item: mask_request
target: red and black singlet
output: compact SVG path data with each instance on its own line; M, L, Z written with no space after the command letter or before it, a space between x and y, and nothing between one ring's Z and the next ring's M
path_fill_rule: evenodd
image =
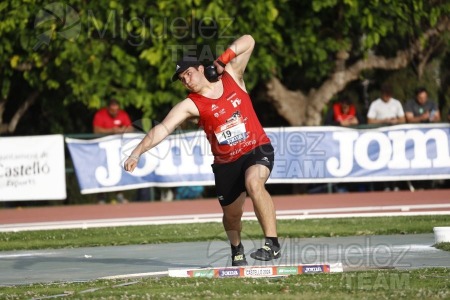
M187 95L195 104L200 112L199 125L204 130L211 145L212 152L215 158L213 163L225 163L234 161L246 153L259 146L270 142L256 115L249 95L237 84L229 73L225 72L221 79L223 86L223 95L217 99L211 99L195 93Z

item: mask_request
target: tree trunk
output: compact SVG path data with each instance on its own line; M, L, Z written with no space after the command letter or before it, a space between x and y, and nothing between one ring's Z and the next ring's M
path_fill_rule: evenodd
M303 125L303 120L305 120L306 104L306 98L304 94L300 91L296 91L288 90L281 82L277 77L273 77L270 81L266 83L268 99L274 106L280 115L284 117L289 123L294 126L298 126Z
M0 127L3 123L3 116L5 109L6 104L6 100L2 99L4 100L0 101Z
M0 126L0 134L9 133L13 133L15 130L19 121L27 111L32 104L36 101L40 93L37 91L33 91L27 98L17 110L9 123L1 123ZM2 101L3 107L1 105L0 107L0 113L4 112L4 105L7 101L3 102ZM1 116L4 114L0 114Z

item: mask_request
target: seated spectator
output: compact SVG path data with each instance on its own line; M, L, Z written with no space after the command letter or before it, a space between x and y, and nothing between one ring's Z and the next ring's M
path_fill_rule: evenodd
M429 100L427 90L423 87L419 87L415 92L415 99L410 99L405 105L405 114L407 122L412 123L423 123L438 122L441 120L440 113L437 106L435 102ZM430 189L433 185L433 181L420 180L410 184L414 189Z
M383 84L381 88L381 96L377 99L372 102L369 108L367 116L368 120L368 124L380 124L393 125L403 123L405 123L405 117L402 105L399 100L392 98L393 92L391 86L387 84Z
M368 124L378 124L393 125L403 123L405 123L405 117L402 105L399 100L392 98L393 92L392 87L388 84L383 84L381 87L381 96L377 99L372 102L369 108L367 116L368 120ZM397 191L399 190L398 183L396 182L384 182L381 187L386 191L392 190Z
M405 105L405 114L407 122L412 123L422 123L439 122L441 119L439 110L435 102L431 101L428 97L428 93L426 89L420 86L415 92L415 98L408 101Z
M325 125L346 126L354 126L358 125L361 118L358 114L355 106L352 102L347 96L339 97L339 100L332 104L330 109L329 109L324 123ZM359 191L365 191L366 189L365 185L360 183L336 183L334 186L334 190L339 193L342 193L356 190Z
M107 107L101 109L97 111L94 117L93 122L93 132L95 133L112 134L130 132L134 131L129 115L125 111L120 109L120 105L117 99L109 99ZM115 199L113 201L117 201L120 203L128 203L128 198L127 200L122 192L118 192ZM98 197L98 203L102 204L106 203L106 193L99 193L97 199Z
M93 122L93 133L102 133L109 134L131 132L134 130L129 116L124 110L120 109L120 105L117 99L110 99L108 103L107 107L101 109L97 111L94 117Z
M357 115L355 106L352 103L350 99L346 98L341 98L340 101L336 102L333 106L333 117L335 122L342 126L347 126L358 125L359 123Z

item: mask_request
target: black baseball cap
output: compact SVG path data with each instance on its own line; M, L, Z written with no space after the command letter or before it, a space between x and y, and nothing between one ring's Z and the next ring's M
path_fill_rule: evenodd
M185 56L176 63L176 70L171 79L173 83L179 79L178 76L181 73L185 71L190 67L196 67L202 64L194 57Z

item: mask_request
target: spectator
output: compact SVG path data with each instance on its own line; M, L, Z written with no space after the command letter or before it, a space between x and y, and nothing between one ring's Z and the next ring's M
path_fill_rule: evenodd
M348 96L341 96L339 100L332 104L330 108L326 117L325 124L326 125L345 126L343 127L351 126L355 126L359 124L361 118L358 114L355 106L352 102ZM334 185L334 190L339 193L347 192L354 190L361 191L365 191L366 187L360 183L356 184L350 183L338 183Z
M110 99L107 107L101 109L95 114L93 122L93 132L96 133L112 134L119 133L132 132L133 130L132 124L129 115L125 111L120 109L120 103L115 99Z
M381 95L379 99L377 99L371 103L367 116L368 120L368 124L378 124L393 125L403 123L405 123L405 117L402 105L398 100L392 98L393 93L392 88L389 84L383 84L381 87ZM398 191L399 187L397 186L397 182L384 182L383 187L386 192L391 190Z
M372 102L369 108L367 116L369 124L382 124L393 125L403 123L405 123L405 117L402 105L398 100L392 98L392 88L389 84L384 84L381 88L381 97Z
M438 122L441 120L440 113L436 104L429 99L427 90L423 87L419 87L415 92L415 99L410 99L405 105L405 114L407 122L412 123L423 123ZM416 181L413 187L412 183L409 183L410 186L415 189L427 189L432 187L434 181Z
M129 115L125 111L120 109L120 105L117 99L109 99L107 107L101 109L97 111L94 117L93 122L93 133L114 134L119 133L132 132L133 130L132 124ZM117 201L120 203L127 203L128 201L124 196L123 192L118 192L116 195ZM101 192L98 196L98 203L103 205L106 201L106 194Z
M437 106L435 102L428 100L428 93L426 89L420 86L415 92L415 98L408 101L405 106L405 114L407 122L412 123L423 123L438 122L441 120L440 113Z
M332 105L332 109L329 110L329 113L325 122L326 126L327 125L350 126L359 125L359 117L358 117L355 105L353 105L351 100L347 97L342 97L336 102Z

